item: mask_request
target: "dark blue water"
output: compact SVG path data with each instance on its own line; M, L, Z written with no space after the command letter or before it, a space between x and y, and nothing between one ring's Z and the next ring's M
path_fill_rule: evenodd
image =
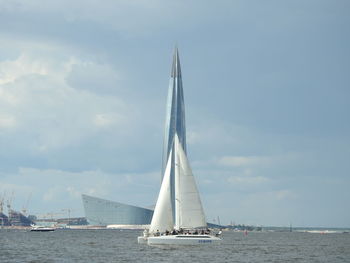
M246 236L240 232L224 232L222 245L212 246L199 246L168 248L160 248L137 244L137 237L142 231L98 230L58 230L54 232L30 232L18 230L0 230L0 262L134 262L258 262L350 262L350 234L334 233L330 234L275 232L251 232Z

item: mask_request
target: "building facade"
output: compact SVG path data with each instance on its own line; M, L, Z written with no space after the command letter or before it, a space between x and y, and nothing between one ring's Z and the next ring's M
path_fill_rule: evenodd
M178 50L179 49L175 48L173 59L170 82L169 81L168 95L166 109L166 113L164 135L163 149L162 164L162 176L164 175L165 169L173 143L174 139L175 133L177 134L182 147L186 154L186 133L185 116L184 95L182 82L182 78L180 62Z
M86 195L82 195L83 205L84 205L85 215L87 220L90 225L102 226L113 225L145 225L150 224L153 214L153 210L145 208L135 206L112 201L90 196Z

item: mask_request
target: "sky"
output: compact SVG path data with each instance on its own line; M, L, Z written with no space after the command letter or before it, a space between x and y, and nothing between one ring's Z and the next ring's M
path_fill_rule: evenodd
M15 210L27 209L30 214L41 215L53 213L61 217L67 216L67 209L71 210L71 216L84 216L81 193L115 201L147 207L155 204L159 189L166 102L174 45L179 47L185 98L188 155L199 189L208 222L231 223L276 226L350 227L350 173L350 2L346 0L266 0L173 1L155 0L56 1L36 0L0 0L0 197L10 201Z

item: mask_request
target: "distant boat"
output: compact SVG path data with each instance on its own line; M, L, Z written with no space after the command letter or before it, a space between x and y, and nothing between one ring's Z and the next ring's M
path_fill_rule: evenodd
M172 149L170 153L158 198L149 230L145 230L143 236L138 237L138 242L150 245L197 245L218 243L222 240L217 236L211 235L207 227L204 212L191 168L186 155L179 141L177 134L175 134ZM172 186L171 173L171 168L173 164L175 168L174 182L175 196L175 210L172 206L172 195L171 190Z
M55 228L53 227L44 226L32 225L32 227L30 231L42 232L46 232L55 231Z

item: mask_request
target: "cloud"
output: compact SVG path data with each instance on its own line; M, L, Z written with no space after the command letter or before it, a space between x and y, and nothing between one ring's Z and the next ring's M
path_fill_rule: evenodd
M74 88L88 90L97 94L115 94L121 89L120 84L118 87L118 81L120 78L120 74L113 68L109 65L104 64L100 64L92 62L77 61L76 63L72 64L69 74L67 74L66 80L68 85Z
M67 76L74 76L73 65L86 64L74 57L58 58L44 55L40 57L27 54L23 54L13 60L0 63L1 79L0 92L1 96L0 101L1 110L7 114L0 114L0 127L14 127L22 132L23 136L35 137L35 141L29 140L24 143L30 144L39 151L62 148L90 137L97 133L100 127L106 128L112 125L116 127L122 125L126 130L128 119L122 115L130 117L132 113L121 100L116 97L106 97L70 86L66 81ZM87 63L93 67L93 62ZM17 136L16 132L11 134ZM111 70L110 74L114 74Z
M289 199L296 199L298 197L297 194L290 190L282 190L274 192L273 191L273 195L277 196L276 197L276 199L280 200Z
M269 179L265 177L261 176L233 176L228 178L228 182L234 184L234 185L238 184L249 185L254 184L252 185L264 183L269 181Z
M141 100L128 94L128 86L119 82L123 75L118 72L115 65L109 64L106 60L102 64L98 57L85 56L80 52L74 53L71 49L57 43L51 46L37 41L38 45L31 44L24 48L24 40L22 44L14 45L15 49L20 51L0 62L0 77L2 81L0 85L0 123L2 140L3 144L0 148L0 154L5 162L2 169L13 169L17 166L25 166L31 162L34 168L56 168L72 170L102 169L111 171L115 169L126 170L134 170L143 167L149 167L156 162L153 157L160 148L148 146L155 145L155 141L159 142L160 122L158 117L151 112L152 108L148 104L153 103L151 98L145 97ZM125 152L132 152L135 158L131 159ZM143 156L141 161L137 161L138 156ZM142 143L145 150L139 148ZM10 50L10 43L5 44ZM113 155L121 155L117 159ZM148 154L143 153L148 148ZM14 39L14 43L21 42ZM152 121L153 117L159 121Z
M225 156L220 159L219 158L219 163L226 166L241 167L252 166L263 165L267 165L271 164L272 160L272 158L271 157L261 156L247 156L249 157L241 156Z
M117 123L120 118L118 115L114 114L96 114L94 118L94 123L96 126L103 127L107 127L114 124L115 123Z
M57 72L52 70L48 72L50 65L49 61L41 58L35 58L34 60L27 55L23 54L15 60L10 61L8 60L0 63L0 85L12 82L19 78L27 75L36 74L40 75L57 74Z
M15 126L16 124L16 120L14 116L6 115L0 115L0 132L2 128L11 128Z

